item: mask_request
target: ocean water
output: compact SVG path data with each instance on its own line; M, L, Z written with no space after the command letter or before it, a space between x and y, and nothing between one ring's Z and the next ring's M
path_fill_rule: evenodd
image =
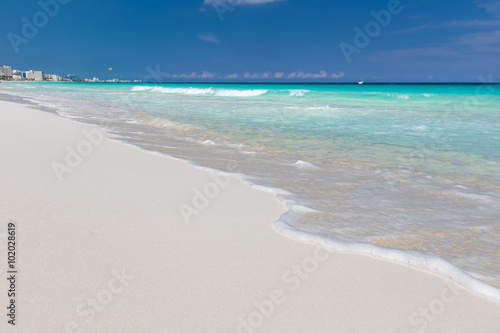
M371 254L430 270L451 278L474 291L500 300L500 155L500 84L442 84L438 85L400 84L334 84L166 84L2 83L2 92L23 97L41 105L54 107L61 116L103 126L116 138L139 147L188 160L202 166L228 171L228 164L236 165L238 174L251 183L273 189L290 209L275 225L277 230L291 237L315 242L338 250Z

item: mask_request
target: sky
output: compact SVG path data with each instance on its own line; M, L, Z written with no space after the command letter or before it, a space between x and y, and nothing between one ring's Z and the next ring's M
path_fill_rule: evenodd
M3 0L0 24L0 63L21 70L42 70L47 74L76 74L83 78L98 78L140 79L148 81L211 82L355 82L459 82L500 81L500 0L201 0L39 0L9 1Z

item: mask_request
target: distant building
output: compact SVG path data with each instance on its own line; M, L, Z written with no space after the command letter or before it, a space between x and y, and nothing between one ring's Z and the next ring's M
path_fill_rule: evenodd
M12 80L13 75L13 71L11 66L0 66L0 78L7 80Z
M75 74L69 74L68 73L67 78L74 82L80 81L79 76Z
M22 71L18 70L13 70L13 78L11 79L18 81L18 80L22 80L23 79L23 75Z
M62 81L62 77L58 75L54 74L46 74L45 73L44 78L46 81L50 81L57 82Z
M24 76L26 80L37 81L42 81L44 80L44 76L43 71L35 71L31 70L26 72L25 72L23 76Z

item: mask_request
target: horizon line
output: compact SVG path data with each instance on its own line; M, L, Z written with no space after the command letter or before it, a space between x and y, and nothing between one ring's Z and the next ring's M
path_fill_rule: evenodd
M96 82L74 81L32 81L28 80L18 81L6 80L3 82L30 83L132 83L136 84L140 83L161 84L173 83L194 84L319 84L317 85L326 84L354 84L358 85L375 84L484 84L500 84L500 82L459 81L438 81L434 82L416 81L391 81L369 82L364 82L361 84L357 81L335 82L308 82L290 81L266 82L258 81L252 82L244 81L153 81L146 81L134 82L131 80L123 80L115 82L106 82L105 80Z

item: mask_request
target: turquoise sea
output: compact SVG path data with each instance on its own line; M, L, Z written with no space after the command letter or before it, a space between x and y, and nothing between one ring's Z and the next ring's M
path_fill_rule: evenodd
M275 225L277 230L297 239L311 240L340 250L368 253L438 272L478 292L500 299L500 232L500 85L490 84L173 84L148 83L118 84L79 83L3 83L1 92L23 97L35 103L54 108L61 116L103 126L117 139L145 149L185 159L202 166L227 171L228 162L237 162L239 174L249 182L273 189L290 209Z

